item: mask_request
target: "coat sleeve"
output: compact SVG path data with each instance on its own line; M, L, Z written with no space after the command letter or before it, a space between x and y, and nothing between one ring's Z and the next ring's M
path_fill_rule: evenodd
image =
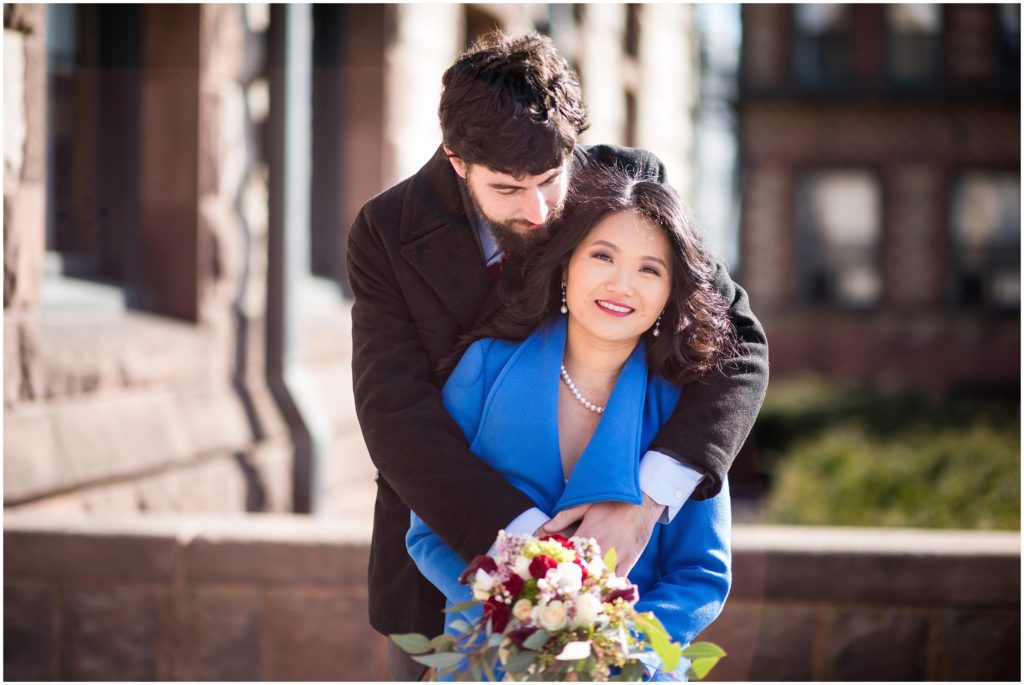
M687 644L703 631L721 613L731 585L731 513L727 480L717 495L710 499L688 501L670 524L661 527L658 562L660 578L653 588L641 596L636 606L637 611L653 611L676 641Z
M381 476L409 508L414 510L466 561L488 549L501 528L533 505L529 498L507 482L495 469L471 453L462 432L444 408L440 389L435 382L432 362L422 344L389 254L398 251L385 245L377 215L383 211L371 203L363 208L351 229L347 262L349 278L355 299L352 310L353 386L357 416L369 454ZM383 216L379 222L398 222L398 216ZM391 205L401 205L401 198L391 198Z
M453 604L472 599L470 587L459 583L458 579L467 564L413 511L410 515L410 527L406 537L406 545L410 555L420 572L444 594L449 602ZM491 341L481 340L472 344L466 351L445 385L444 392L445 405L468 441L472 441L479 427L488 385L485 368L486 351ZM477 611L463 616L468 620L475 620Z
M673 414L660 430L650 447L695 467L706 476L692 496L697 499L714 496L720 489L735 458L752 428L766 393L769 373L767 340L761 325L752 312L745 291L733 281L723 266L719 263L716 267L715 282L717 290L731 303L729 314L738 337L737 356L725 365L725 371L687 385Z

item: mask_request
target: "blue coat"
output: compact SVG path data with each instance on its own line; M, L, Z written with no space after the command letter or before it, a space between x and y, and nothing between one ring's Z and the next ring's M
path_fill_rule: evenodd
M624 365L596 430L566 483L563 476L558 439L557 405L567 319L560 315L520 343L484 338L469 347L443 389L444 404L466 435L472 451L494 467L549 515L582 503L605 501L640 503L639 459L679 401L680 389L648 372L644 347L641 341ZM639 611L653 611L676 640L686 645L720 614L731 584L731 513L727 482L718 496L700 501L688 500L670 524L656 525L652 538L629 576L640 591ZM450 604L471 598L470 589L457 581L466 564L413 512L406 545L419 570L445 594ZM479 607L465 619L479 618Z

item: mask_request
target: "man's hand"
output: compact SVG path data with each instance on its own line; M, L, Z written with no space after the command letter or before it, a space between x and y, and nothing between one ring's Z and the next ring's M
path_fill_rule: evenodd
M566 535L575 522L580 523L573 535L596 538L603 551L614 548L617 556L616 573L621 576L627 575L639 558L651 537L654 527L665 508L644 494L644 503L639 505L617 502L600 502L581 505L561 511L538 531L539 535L560 533Z

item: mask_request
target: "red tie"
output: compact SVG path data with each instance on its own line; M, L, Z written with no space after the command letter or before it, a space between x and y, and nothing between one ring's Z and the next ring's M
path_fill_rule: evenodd
M508 259L508 254L507 252L502 256L502 260L488 267L488 273L490 281L492 285L497 281L503 269L505 263Z

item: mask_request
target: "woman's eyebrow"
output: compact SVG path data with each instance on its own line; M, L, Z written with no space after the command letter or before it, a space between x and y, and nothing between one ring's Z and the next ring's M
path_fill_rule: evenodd
M591 243L591 246L597 246L599 245L607 247L612 250L616 252L621 252L619 247L612 243L602 239L598 239Z
M620 248L614 244L608 241L602 239L598 239L591 243L591 247L596 246L604 246L617 253L621 252ZM640 258L655 262L667 269L668 267L667 263L662 258L652 255L644 255Z

